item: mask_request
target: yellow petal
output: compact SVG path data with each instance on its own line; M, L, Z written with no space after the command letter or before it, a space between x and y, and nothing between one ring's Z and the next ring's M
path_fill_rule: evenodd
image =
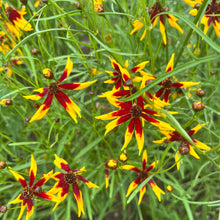
M194 147L190 145L189 148L189 154L197 159L201 159L200 158L196 152L195 153Z
M165 194L166 193L155 184L157 183L155 183L152 181L149 183L152 189L160 202L161 202L161 194Z
M194 138L195 144L199 149L206 150L210 150L211 148L205 144L195 139Z
M29 177L33 171L34 178L35 176L36 178L37 169L37 165L33 155L32 153L31 158L31 165L29 173Z
M146 186L144 186L140 191L139 200L138 199L138 204L139 206L141 202L144 195L146 191Z
M55 166L56 166L61 169L62 169L61 166L62 163L68 165L67 161L59 157L55 154L54 153L55 158L54 162Z

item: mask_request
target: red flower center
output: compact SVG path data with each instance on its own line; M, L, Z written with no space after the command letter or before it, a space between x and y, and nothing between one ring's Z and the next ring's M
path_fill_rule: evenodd
M65 173L64 178L65 182L69 184L71 184L75 183L77 179L76 178L75 174L71 171L67 173Z
M130 114L133 116L131 117L138 118L141 116L142 112L142 108L136 104L134 103L131 109L130 110Z
M27 186L27 187L24 188L23 192L23 196L27 199L32 199L33 197L33 195L34 191L32 187Z
M48 88L49 92L48 90L49 93L54 95L58 93L61 89L59 87L57 83L51 83Z
M172 86L172 82L169 78L164 80L161 82L161 83L164 88L170 90Z

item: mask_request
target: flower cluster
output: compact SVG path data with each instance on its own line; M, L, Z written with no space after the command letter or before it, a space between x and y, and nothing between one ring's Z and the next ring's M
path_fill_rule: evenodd
M69 185L72 185L74 195L76 199L78 207L78 216L80 217L82 212L84 214L83 205L82 193L78 185L80 181L84 182L89 188L98 188L98 186L89 181L79 174L86 171L84 167L79 170L71 170L68 164L64 159L60 158L55 154L55 158L54 163L58 168L63 169L66 173L57 172L53 174L53 170L48 173L43 175L43 177L34 184L36 176L37 170L37 165L33 155L31 155L31 165L29 174L30 180L28 185L24 177L17 172L9 168L9 171L14 175L15 179L19 181L23 188L23 193L19 194L17 198L8 204L21 203L21 208L18 220L22 217L24 211L27 207L27 211L26 220L28 220L33 214L34 210L34 206L33 201L35 197L39 197L45 199L55 202L57 202L53 210L66 198L69 189ZM52 189L47 192L42 192L42 186L51 178L57 181Z

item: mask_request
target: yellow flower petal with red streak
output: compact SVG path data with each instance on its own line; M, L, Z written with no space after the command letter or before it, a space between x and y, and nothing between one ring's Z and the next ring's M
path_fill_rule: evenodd
M32 171L35 179L36 176L37 170L37 165L33 155L32 153L31 158L31 165L29 173L29 176L31 176Z
M20 194L16 197L17 198L7 204L14 204L19 203L24 201L20 199L20 196L23 194Z
M190 131L194 131L193 135L197 133L202 127L206 125L206 123L202 123L204 124L199 124L190 130Z
M180 88L185 88L197 85L201 82L186 82L182 81L184 82L178 82L184 85L180 86Z
M164 44L166 45L167 43L166 35L165 31L165 27L163 23L161 21L160 23L160 30Z
M84 88L86 88L97 81L98 80L96 80L92 81L83 83L79 83L81 84L76 88L73 90L80 90Z
M9 169L9 170L13 175L15 178L15 179L19 181L19 179L25 181L25 178L19 174L15 171L10 168Z
M63 169L61 167L61 163L66 164L68 165L67 161L59 157L55 154L54 153L55 158L54 162L55 166L56 166L61 169Z
M45 106L47 105L43 104L42 104L35 114L34 114L29 122L31 123L32 122L35 120L39 120L43 118L45 116L49 109L50 108Z
M129 186L128 190L127 191L126 197L128 197L135 188L137 188L138 184L137 185L136 180L134 180Z
M133 26L133 30L130 32L130 36L131 35L139 30L143 27L143 23L140 21L136 19L132 25Z
M105 134L103 135L105 135L116 127L118 126L118 118L108 123L105 128L106 128Z
M177 168L178 171L180 168L180 158L177 152L175 155L175 160Z
M163 132L168 131L172 131L176 130L174 129L170 126L171 125L167 123L159 120L156 120L160 123L155 123L151 122L151 125L152 123L155 127L156 126L160 128L161 131L162 129L161 134L163 130Z
M140 191L139 200L138 199L138 204L139 206L141 202L144 195L146 191L146 186L144 186Z
M20 220L24 212L24 211L27 206L27 203L26 205L22 206L24 205L21 205L20 213L17 219L18 220ZM26 218L27 220L27 215Z
M159 17L156 17L153 22L152 24L153 28L155 27L158 21Z
M112 79L108 79L110 80L105 80L104 83L111 84L115 83L116 82Z
M194 142L196 146L200 149L205 150L210 150L211 148L205 144L195 139L193 140L196 142Z
M85 182L86 185L90 188L98 188L100 187L95 184L89 181L90 182Z
M105 179L106 189L108 188L109 184L109 176L105 175Z
M142 62L134 67L133 69L137 69L137 73L138 72L145 68L146 64L150 63L148 62L150 61L146 61ZM135 70L135 72L136 72L136 71Z
M128 170L132 170L137 167L134 167L136 166L131 165L124 165L119 168L121 169Z
M31 209L32 210L28 210L26 216L26 220L30 220L29 219L33 214L34 210L34 206L32 204Z
M74 196L77 202L78 210L78 217L82 216L81 215L82 212L84 214L83 204L82 193L80 189L79 188L79 193L78 198L75 194L74 192Z
M196 152L195 153L194 147L190 145L189 148L189 154L197 159L201 159L200 158Z
M125 137L124 138L124 143L121 149L122 152L127 146L130 142L132 138L133 134L133 129L131 133L129 130L130 130L129 127L126 129Z
M166 72L168 72L172 70L173 70L174 60L175 53L174 55L174 52L171 56L171 57L168 63L166 68Z
M152 189L160 202L161 202L161 194L165 194L166 193L155 184L157 183L155 183L152 181L149 183Z
M173 27L175 28L180 32L181 32L182 35L184 33L182 29L176 22L178 19L174 16L170 14L169 13L168 20L169 24Z
M112 76L114 76L114 71L109 71L105 70L105 72ZM106 81L108 81L107 79ZM111 61L111 60L110 59L110 61ZM105 81L104 80L104 82L105 82Z
M110 113L109 113L99 116L95 116L96 119L107 120L111 120L117 117L118 116L113 116L113 113L117 112L119 110L115 111L114 111Z
M67 62L65 68L64 72L65 70L66 72L66 77L68 77L69 76L71 72L73 67L73 63L70 59L70 57L68 57Z
M148 158L147 155L147 150L144 150L142 157L142 163L148 164L147 163Z
M151 163L150 167L152 167L152 169L156 167L156 164L160 163L159 162L159 160L156 161L152 162L154 163Z
M141 134L137 132L136 128L135 130L135 136L137 141L139 152L139 156L141 154L144 144L144 135L143 130L142 128L142 133Z
M193 16L196 16L198 12L198 10L197 9L194 9L190 10L189 14Z

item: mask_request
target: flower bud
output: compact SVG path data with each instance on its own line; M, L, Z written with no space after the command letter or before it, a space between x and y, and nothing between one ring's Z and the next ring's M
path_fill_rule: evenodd
M53 73L51 69L47 68L43 69L43 74L46 79L53 79Z
M113 170L117 168L118 166L118 161L114 159L111 159L107 161L105 165L105 167Z
M37 186L35 190L36 193L41 193L42 191L42 190L41 186Z
M179 147L179 151L181 155L187 155L189 152L189 148L185 142L181 143L181 145Z
M3 205L0 207L0 212L2 213L6 213L7 209L7 206Z
M37 55L39 51L39 50L35 48L32 49L32 54L35 55Z
M215 70L211 70L210 73L211 75L215 75L216 73L216 71Z
M59 119L58 117L54 119L56 123L57 121L57 124L60 120L60 117Z
M25 118L25 121L23 122L28 123L29 122L31 118L29 117Z
M201 89L197 90L197 94L196 92L197 96L202 97L205 95L205 91Z
M201 5L200 3L196 3L194 6L195 9L199 9Z
M131 86L134 84L132 82L129 78L125 83L125 85L130 87Z
M193 103L192 106L193 110L196 111L200 111L204 109L205 107L204 103L197 101Z
M0 161L0 169L4 169L7 165L6 165L5 161Z
M172 192L173 191L173 187L170 185L169 184L166 188L167 192Z
M107 44L111 44L113 41L112 40L112 36L109 32L108 34L104 36L104 39Z
M168 12L169 10L168 6L167 8L166 6L163 10L164 12Z
M45 4L49 3L48 2L48 0L43 0L42 2Z
M119 155L119 161L123 162L123 163L127 161L128 159L128 157L126 153L123 153Z
M75 6L76 6L77 9L82 9L83 6L84 8L84 2L80 1L81 2L76 2Z

